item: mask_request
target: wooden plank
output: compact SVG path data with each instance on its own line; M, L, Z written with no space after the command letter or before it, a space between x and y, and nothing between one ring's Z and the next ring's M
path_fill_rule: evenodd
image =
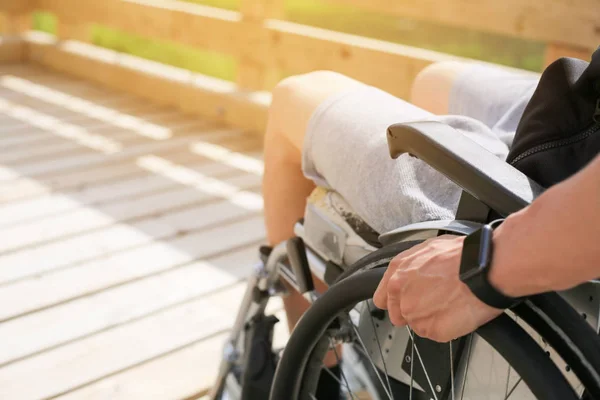
M17 1L11 0L0 0L0 12L5 13L11 13L15 14L29 12L33 7L33 0L21 0Z
M39 33L28 35L28 40L31 61L65 72L120 90L124 90L163 105L170 105L194 114L201 115L214 121L248 129L262 134L266 124L267 107L270 102L270 94L266 93L258 94L239 91L233 83L197 74L181 69L127 55L117 53L113 51L75 42L59 46L53 38Z
M53 116L58 117L64 122L83 124L87 123L91 126L97 125L100 121L90 119L90 116L80 112L78 113L65 111L64 107L48 104L43 102L39 102L33 106L37 111L54 114ZM120 109L122 113L132 113L144 111L149 112L153 110L147 105L145 105L138 100L134 101L125 96L117 95L112 95L93 99L99 104L109 104ZM0 118L13 120L12 124L3 124L0 131L3 135L16 133L27 134L27 130L32 129L32 125L12 118L8 115L4 114ZM18 94L15 96L7 96L5 92L1 97L6 99L13 100L21 105L30 105L35 102L30 99L26 99L26 95ZM21 98L14 99L18 96Z
M252 245L215 258L202 260L137 281L85 297L4 323L0 327L0 341L4 348L0 355L0 367L17 360L110 328L121 325L164 309L216 291L240 281L253 271L252 267L258 260L258 246ZM45 335L39 335L42 330Z
M56 398L62 400L122 400L138 399L152 400L196 398L197 394L206 391L216 381L217 366L222 356L223 343L227 340L228 333L220 333L196 342L179 350L102 380L85 386L65 395Z
M271 87L276 83L279 74L272 62L272 58L267 58L259 60L250 59L246 56L240 56L238 63L236 82L240 88L254 90L263 90ZM264 21L268 18L283 18L284 14L284 7L283 0L242 0L240 6L240 10L242 17L242 21L246 22L254 30L263 32L263 36L267 37Z
M189 72L181 72L171 67L150 65L150 62L129 57L132 61L128 63L121 60L128 57L121 54L120 63L116 63L117 56L106 50L92 52L92 46L84 47L59 48L49 39L40 39L39 34L37 39L30 36L30 49L33 61L84 77L114 88L122 88L161 103L175 105L182 109L208 117L214 120L238 126L244 126L262 132L265 126L266 110L270 100L266 97L258 102L237 89L230 83L219 82L220 90L213 90L215 79L197 79L190 85ZM431 63L460 58L434 52L357 36L270 19L266 22L267 36L260 46L268 48L264 62L288 73L300 73L321 69L335 70L377 87L383 88L400 97L407 98L413 80L419 71ZM271 80L267 88L274 85L275 81ZM124 64L133 67L128 69Z
M24 177L16 174L15 180L0 182L0 204L4 204L59 192L66 194L71 194L92 187L109 182L132 178L144 173L135 163L135 158L122 160L110 165L100 165L80 170L61 171L62 173L34 179ZM162 156L171 154L178 155L184 162L190 158L184 145L155 152Z
M74 196L98 185L104 185L124 180L128 180L153 173L139 168L135 160L125 160L114 165L104 165L87 169L83 171L71 171L58 175L53 175L35 180L21 177L13 181L0 183L0 204L4 204L30 198L49 195L57 193ZM175 148L153 153L163 157L175 160L179 163L192 163L200 158L180 148ZM15 191L10 191L11 186Z
M90 167L97 165L110 163L125 159L139 156L150 153L156 150L172 148L191 143L198 138L192 137L178 137L168 141L139 143L140 144L126 148L116 153L110 154L105 154L97 153L80 155L57 160L36 162L20 165L15 169L19 175L30 177L44 176L52 173L56 173L71 169ZM7 168L2 168L0 171L0 181L6 180L5 175L12 176L11 172L6 172Z
M21 177L17 174L16 180L0 182L0 204L7 203L60 191L65 194L70 194L104 183L126 179L141 175L152 173L140 168L136 163L138 156L115 161L107 165L101 164L88 168L74 170L62 171L58 174L52 174L34 179ZM156 150L152 153L159 156L185 163L197 156L190 155L185 145ZM239 133L235 131L225 131L212 134L208 133L198 137L204 141L213 141L221 139L235 138L239 137ZM229 148L236 149L232 143Z
M52 75L30 77L26 75L24 77L20 75L17 77L33 82L37 85L41 86L73 96L82 98L95 104L113 107L117 107L123 111L130 112L135 111L136 107L140 105L140 99L125 93L112 90L101 90L92 84L85 84L78 82L73 76L73 81L65 82L61 79L57 81L54 78L61 75L57 73ZM2 87L2 97L9 98L26 98L30 93L20 93L14 90ZM14 76L12 75L3 75L1 79L5 81ZM46 109L51 108L51 104L45 104Z
M50 114L55 117L67 122L78 122L82 124L88 122L92 127L94 123L110 121L108 116L123 118L123 116L140 117L150 116L150 114L162 110L155 105L148 104L138 99L134 99L128 96L117 94L96 95L78 90L74 91L78 96L45 86L35 84L46 92L54 92L53 96L45 95L40 90L20 88L20 92L13 89L17 86L10 88L6 87L13 78L4 76L0 80L3 87L1 96L3 100L22 106L33 108L38 112ZM14 128L3 126L1 132L12 133ZM15 118L9 112L3 111L2 116ZM121 121L113 121L114 125Z
M103 229L93 231L75 236L68 239L57 241L0 256L0 284L48 273L66 267L71 267L83 262L92 261L96 258L101 257L153 242L179 236L214 224L222 218L227 220L248 215L254 211L234 205L226 201L207 200L203 202L180 210L157 216L149 216L128 224L122 223L113 224ZM227 181L239 183L251 190L260 190L260 184L258 179L247 181L247 177L238 177Z
M130 133L134 133L138 139L148 137L157 140L164 140L165 136L179 135L189 133L197 133L200 129L209 129L201 121L179 117L179 121L174 121L177 117L171 117L167 124L162 122L155 126L154 115L152 114L141 118L147 122L140 123L134 122L129 128L117 127L108 123L92 120L90 124L84 124L76 119L66 121L62 119L49 126L42 126L38 128L20 121L22 129L10 129L8 134L0 130L0 153L7 153L14 157L15 151L31 149L33 143L40 148L48 144L52 145L62 141L61 134L51 135L47 132L53 133L57 126L75 126L75 129L101 133L107 136L113 136L124 130ZM125 125L126 121L120 121ZM131 122L131 118L126 117ZM48 117L43 120L48 121Z
M44 140L37 135L38 141L35 141L35 146L23 146L23 142L29 134L21 142L9 141L12 145L5 151L0 151L0 164L18 170L20 165L73 157L80 157L85 154L94 154L98 152L106 154L114 154L126 148L147 142L147 138L155 140L167 140L176 129L178 136L190 132L195 133L201 125L195 121L190 121L178 126L173 124L170 128L157 125L151 126L147 121L127 129L107 124L102 122L89 128L62 121L52 116L42 114L30 109L22 107L15 107L12 109L21 111L30 110L23 117L30 117L37 122L31 123L45 132ZM0 145L4 142L0 139ZM20 148L14 145L21 145Z
M28 171L30 164L11 170L7 168L0 168L0 175L6 180L11 180L10 182L0 183L0 202L28 196L30 191L33 195L37 192L42 193L48 192L48 188L42 185L48 185L55 190L60 190L101 180L105 177L127 175L131 174L131 170L116 168L119 164L136 158L139 154L121 154L125 157L118 157L114 161L109 158L105 159L106 163L111 164L108 168L103 164L102 160L92 155L92 166L79 169L71 173L70 168L65 170L61 168L57 171L40 176L36 176L36 182L24 177L14 181L21 174ZM204 132L198 137L201 142L228 139L240 134L237 132L229 130L228 131ZM160 145L153 145L152 152L171 153L185 146L186 142L174 147L168 143L162 148L153 148ZM83 157L79 153L60 162L68 163L75 161L75 167ZM6 185L6 191L1 187ZM48 167L52 171L52 164ZM40 169L46 169L43 165Z
M38 132L38 126L42 121L31 123L30 120L26 121L24 117L18 118L9 114L0 116L0 120L4 122L0 128L0 134L7 144L21 144L27 142L29 136ZM107 125L84 114L70 113L65 113L61 110L55 109L48 112L52 119L59 121L56 125L64 124L75 125L80 129L94 129L103 128ZM138 110L142 109L139 104L129 108L129 111ZM20 143L16 138L24 138ZM40 113L38 109L35 114L39 115ZM21 107L30 109L32 107ZM48 129L43 130L48 131Z
M12 99L3 98L3 102L20 107L33 110L38 114L46 115L54 118L64 123L76 124L82 127L94 127L106 122L90 114L87 110L73 111L61 106L48 104L40 99L30 98ZM122 109L121 116L129 115L135 112L150 114L158 109L150 105L139 102L123 104L118 107ZM19 115L13 110L2 108L2 115L15 119L23 126L27 128L35 127L37 121L32 118L28 120L18 118L14 115ZM3 126L0 132L7 133L13 133L17 130L12 126ZM116 121L113 126L119 127Z
M154 358L187 346L202 339L223 331L231 324L231 314L223 303L224 299L236 299L241 297L244 288L242 283L229 290L196 300L140 320L73 343L45 353L39 356L21 361L0 370L0 397L10 399L37 399L55 396L94 381L102 377L134 366ZM31 381L32 376L36 376L34 386Z
M154 113L158 114L161 110L155 105L150 105L139 100L134 103L135 107L118 104L114 106L108 106L99 104L93 99L72 95L59 90L18 77L5 76L0 79L0 85L8 89L16 91L26 96L26 102L12 100L17 104L31 107L38 111L45 111L44 106L50 106L50 110L61 110L64 114L59 115L52 113L53 117L63 119L73 113L77 115L85 115L94 121L103 122L119 128L132 129L139 131L145 130L153 132L155 138L165 138L169 137L168 127L164 126L164 122L182 119L180 114L175 114L175 119L172 111L166 114L167 118L162 117L159 125L149 120ZM188 117L186 121L192 121Z
M11 63L20 62L25 59L26 43L25 41L19 38L15 37L0 37L0 63Z
M69 212L75 209L137 198L154 193L163 192L172 188L176 188L178 184L169 179L151 174L131 177L133 178L115 181L95 186L88 187L83 190L67 194L56 193L51 195L31 198L22 202L0 205L0 222L0 227L4 228L16 225L23 222L43 218L51 215ZM188 167L201 173L220 178L226 178L235 175L235 170L228 166L220 163L212 163L197 159L198 163L192 163Z
M0 151L0 163L6 166L11 165L17 165L28 162L57 158L77 152L80 154L84 152L94 153L87 146L93 146L96 148L101 144L105 149L120 148L126 144L140 140L139 136L126 131L114 132L110 135L93 135L87 130L85 130L87 134L78 140L69 142L67 138L63 142L50 143L44 146L43 141L40 146L39 141L33 141L29 144L35 144L20 151L14 148L4 151ZM62 123L58 125L63 128L70 125ZM48 133L46 132L42 137L47 139ZM80 141L86 139L87 144ZM37 135L36 139L41 138Z
M104 130L110 131L110 134L102 134L100 129L91 130L79 128L74 125L63 123L58 123L46 129L46 134L56 135L62 141L46 144L35 142L35 147L22 149L14 148L10 151L0 153L0 163L5 166L17 169L20 165L72 156L76 153L78 157L84 154L94 154L100 152L107 154L113 154L130 145L135 145L143 142L139 135L129 131L117 130L109 126L103 126ZM46 122L54 119L47 118Z
M383 89L401 98L408 99L412 83L417 74L424 68L432 63L453 60L465 60L460 58L440 53L383 41L281 21L272 20L267 22L271 40L271 54L275 59L277 67L289 73L303 73L321 69L337 71L363 82Z
M16 9L11 10L9 5L7 12L0 14L1 19L0 22L0 26L3 36L9 37L18 38L25 32L31 29L32 24L31 9L28 3L24 3L26 4L23 6L16 5Z
M96 104L107 105L111 104L117 106L117 101L132 101L139 100L132 96L122 92L106 89L75 77L56 72L39 65L27 63L28 64L20 64L15 68L9 68L5 65L0 72L2 79L7 78L19 78L44 87L59 91L68 95L81 97ZM12 90L2 89L2 97L19 95Z
M105 0L101 2L87 1L83 3L77 0L38 0L38 7L54 13L61 19L83 23L97 23L146 37L165 40L238 56L244 55L260 62L261 55L255 53L262 36L260 31L253 29L252 25L243 22L239 13L231 11L173 0Z
M252 174L238 176L221 180L217 178L209 177L186 167L179 166L179 170L198 178L197 184L193 182L182 187L175 186L164 191L138 198L99 205L95 207L80 207L68 212L50 216L40 220L33 220L0 230L0 253L21 249L42 243L59 240L64 237L73 236L88 231L104 228L121 221L127 221L151 215L157 215L205 201L208 199L223 198L233 201L236 196L242 196L249 199L250 204L246 207L250 210L259 210L262 205L262 200L259 195L247 190L259 184L261 180Z
M64 212L84 206L89 206L108 203L128 198L137 197L170 188L179 184L167 178L149 173L135 176L130 179L119 180L94 186L89 186L82 190L67 194L58 193L48 196L36 197L16 203L0 204L0 227L7 227L23 221L36 219L49 215ZM211 162L209 158L193 156L185 153L180 157L174 157L180 165L184 165L200 173L218 178L230 176L235 171L234 166L219 162Z
M421 20L436 22L448 25L517 37L527 39L548 42L555 42L593 49L600 43L599 14L590 11L597 9L598 4L596 0L580 0L575 4L568 0L538 0L525 2L520 0L506 0L502 2L459 0L446 1L428 0L408 0L391 2L387 0L327 0L333 2L353 5L366 9Z
M91 30L89 24L80 22L76 20L74 21L69 21L65 19L60 19L58 22L57 31L56 33L58 38L62 40L76 40L84 42L89 42L91 37Z
M589 62L591 60L592 50L580 47L581 46L566 45L559 43L549 43L546 47L544 65L547 66L556 60L562 57L567 57L578 58Z
M25 133L18 135L13 135L8 137L0 136L0 144L2 150L9 150L13 146L30 145L39 141L43 142L48 139L46 134L43 130L39 129L30 129ZM5 120L1 116L0 119Z
M135 398L142 398L146 400L161 400L167 398L175 398L179 399L194 398L209 390L216 378L217 371L216 367L221 360L223 344L227 339L227 334L219 334L203 340L164 356L87 386L66 395L57 398L61 400L101 400L109 398L113 400L127 400ZM287 341L286 323L285 314L282 310L274 314L280 320L275 329L275 340L281 344Z
M17 121L21 128L14 126L3 126L0 132L7 134L13 134L18 130L21 134L24 129L41 128L49 131L62 124L69 126L74 126L79 129L96 129L111 126L115 129L127 129L140 135L156 139L163 139L168 138L169 129L153 123L149 123L143 119L160 109L155 106L138 102L127 104L121 104L118 112L107 113L101 116L98 112L108 109L97 105L95 108L90 107L86 109L70 110L63 106L57 105L50 105L39 99L29 97L25 99L1 99L0 113L5 116Z
M116 254L108 254L104 257L75 267L61 270L38 279L29 279L17 282L7 286L0 287L0 320L2 321L84 296L88 296L94 293L183 265L199 259L216 256L231 251L235 248L250 245L264 239L264 223L262 217L251 218L165 241L159 241Z

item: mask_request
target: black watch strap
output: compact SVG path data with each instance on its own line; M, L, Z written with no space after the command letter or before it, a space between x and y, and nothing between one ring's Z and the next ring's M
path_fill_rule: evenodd
M489 281L486 272L473 277L471 281L468 285L473 294L481 301L491 307L502 309L507 309L513 307L519 303L520 303L521 299L507 296L502 293L493 286Z
M514 298L505 295L495 288L489 281L489 274L491 266L493 254L493 231L503 220L497 220L485 226L466 237L463 246L460 271L460 278L480 301L494 308L503 309L511 308L520 302L521 298Z

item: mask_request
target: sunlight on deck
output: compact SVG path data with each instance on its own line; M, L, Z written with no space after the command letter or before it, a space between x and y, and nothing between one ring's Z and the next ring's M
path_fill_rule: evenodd
M116 109L98 105L78 97L66 94L56 90L48 88L14 76L5 76L0 81L0 85L13 90L44 101L51 104L57 105L69 110L78 112L84 115L112 125L118 127L131 130L143 136L159 140L171 138L173 133L169 128L148 122L143 120L121 112Z
M193 187L208 194L218 196L228 200L232 203L251 210L261 210L263 205L262 196L256 194L251 192L241 190L237 187L217 179L209 177L185 167L173 163L160 157L150 155L139 158L136 162L141 167L174 180L185 185Z
M108 154L119 152L122 148L121 144L114 140L109 139L101 135L95 135L90 133L83 129L71 124L63 122L56 118L36 111L28 107L18 105L10 101L0 99L0 112L17 120L45 130L55 135L72 140L86 147Z
M0 399L63 399L197 398L205 393L213 379L222 344L243 293L245 279L257 259L257 245L265 240L260 189L262 176L261 141L238 130L216 127L168 108L151 106L142 101L34 67L0 67L0 198L0 344Z
M222 146L210 143L202 142L191 145L192 152L204 156L213 160L221 162L241 170L259 175L262 175L264 170L264 164L261 160L236 152L230 150Z

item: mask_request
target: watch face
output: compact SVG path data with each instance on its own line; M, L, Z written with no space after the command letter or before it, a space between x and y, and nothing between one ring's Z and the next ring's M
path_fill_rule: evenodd
M467 236L464 241L460 268L460 277L463 281L481 272L480 255L481 229L471 235Z

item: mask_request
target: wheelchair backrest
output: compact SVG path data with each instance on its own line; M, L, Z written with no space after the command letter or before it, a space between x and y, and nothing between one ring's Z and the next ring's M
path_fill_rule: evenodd
M528 104L520 122L507 161L512 165L543 186L549 187L571 176L588 164L600 151L600 47L594 54L590 63L575 58L561 58L550 65L543 73L534 94Z

